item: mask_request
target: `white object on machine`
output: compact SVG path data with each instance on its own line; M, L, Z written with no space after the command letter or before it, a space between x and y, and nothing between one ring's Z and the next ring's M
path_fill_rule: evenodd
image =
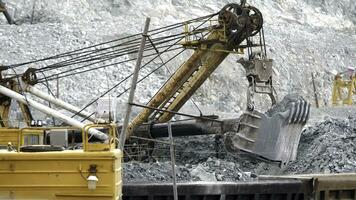
M59 119L64 122L70 125L81 129L87 126L83 123L79 121L65 115L51 108L28 98L3 86L0 86L0 93L16 100L22 103L32 107L44 113ZM108 140L108 136L105 134L95 129L89 129L89 134L93 135L96 138L103 141Z
M69 111L73 113L78 113L78 116L80 116L89 120L95 123L105 123L105 121L101 119L99 119L93 116L91 116L91 114L85 111L81 111L81 109L77 107L67 103L61 100L43 92L39 90L32 86L25 83L22 83L26 91L36 96L56 105Z

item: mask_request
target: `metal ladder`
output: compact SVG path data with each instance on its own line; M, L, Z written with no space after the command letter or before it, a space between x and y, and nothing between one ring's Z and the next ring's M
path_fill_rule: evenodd
M184 89L186 87L190 87L190 81L197 73L201 68L201 66L199 66L190 76L181 86L173 95L171 98L167 99L167 101L163 102L159 108L159 109L166 110L168 109L170 105L174 102L179 95ZM153 118L156 120L158 120L163 114L163 112L157 111L153 114Z

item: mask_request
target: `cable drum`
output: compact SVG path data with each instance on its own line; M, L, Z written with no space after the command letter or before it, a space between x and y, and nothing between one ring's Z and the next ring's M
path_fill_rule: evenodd
M229 39L229 43L232 45L236 45L242 43L241 39L244 39L248 37L256 35L261 29L263 25L263 18L261 12L256 8L252 6L247 6L243 3L239 4L234 3L230 3L223 7L219 14L219 22L225 24L220 24L225 27L227 35Z
M252 6L248 6L249 12L249 17L250 21L249 22L249 26L251 26L253 30L250 36L253 36L257 34L261 29L263 25L263 18L262 14L257 8Z

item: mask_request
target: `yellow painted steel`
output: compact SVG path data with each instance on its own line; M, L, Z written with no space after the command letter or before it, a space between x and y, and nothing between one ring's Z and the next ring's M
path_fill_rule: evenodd
M331 174L325 175L321 174L317 175L313 174L309 175L308 176L313 178L314 190L314 195L315 193L314 199L321 200L341 200L356 199L356 174L354 173L343 173L339 174Z
M3 147L8 145L8 143L10 143L14 146L16 147L18 146L19 136L20 130L16 128L0 128L0 146L4 146Z
M110 141L115 141L115 128L109 128L109 134L112 139L101 145L87 142L88 136L88 129L96 127L91 125L84 128L84 138L86 139L84 149L78 150L71 150L48 152L22 152L8 151L4 150L0 151L0 199L98 199L117 200L121 198L122 194L121 162L122 158L122 152L116 148ZM88 190L88 184L87 177L93 173L88 171L91 166L96 166L95 176L99 179L95 190ZM23 138L27 135L38 132L41 128L35 128L32 132L29 127L24 130L12 132L22 135L18 138ZM25 140L19 140L23 146Z
M87 151L108 151L115 148L116 128L112 128L110 125L94 124L88 124L90 125L86 125L83 129L83 135L82 133L83 141L83 148ZM103 142L105 143L89 143L89 130L95 128L104 128L108 129L109 133L108 132L110 140Z
M180 43L183 47L187 48L191 48L194 49L198 47L203 43L209 41L213 41L214 39L214 43L220 42L222 43L226 43L228 42L228 38L226 34L226 25L224 21L222 20L209 20L209 24L211 25L206 28L199 29L195 31L193 26L193 30L190 30L190 24L185 22L184 27L184 41ZM215 35L214 38L210 37L206 38L202 38L198 39L197 37L198 35L202 36L202 35L207 32L214 32ZM215 27L219 25L223 25L222 26L221 28L217 28ZM233 51L228 51L231 52Z
M173 100L174 104L167 110L175 111L179 110L189 98L201 85L226 57L231 49L231 47L227 44L217 43L209 46L202 44L197 48L189 59L178 68L175 72L160 89L151 99L146 106L151 107L161 108L166 105L167 105L168 101ZM144 108L131 122L128 128L128 138L132 133L134 128L146 121L155 110ZM213 40L221 38L221 30L213 30L205 40ZM161 122L166 121L173 115L169 114L164 114L163 118L158 120ZM173 96L178 94L178 96L174 97Z
M343 80L342 76L339 74L337 74L334 81L332 93L332 105L339 105L340 103L344 105L352 105L353 103L353 95L356 95L356 74L352 75L349 79L350 80ZM346 97L344 96L343 95L343 89L346 89Z
M25 129L21 129L20 134L18 134L18 140L21 145L18 145L17 148L19 152L21 146L34 145L43 145L44 134L44 130L43 129L29 128L23 128Z
M121 195L121 152L118 150L99 152L86 152L82 150L68 151L57 152L38 152L34 153L16 152L0 152L0 199L81 199L85 198L114 199L118 199ZM90 165L97 165L97 171L96 175L99 179L96 189L92 191L88 189L86 179L89 175L89 169Z
M259 177L263 179L278 179L280 180L284 178L288 179L292 178L298 180L310 180L310 188L311 194L310 199L321 200L352 200L356 199L356 173L340 173L336 174L306 174L284 175L280 176L270 175L260 175Z
M40 129L34 129L32 128L28 129L8 128L0 128L0 147L4 147L9 145L10 144L15 148L19 150L20 146L25 144L26 145L36 145L31 143L31 139L33 138L37 138L38 143L35 144L42 144L43 138L43 129L39 130ZM22 145L17 145L20 144Z
M1 95L0 106L0 126L3 127L9 127L9 119L10 107L12 103L11 98ZM19 107L20 107L22 115L23 115L24 121L29 127L32 120L32 116L28 106L22 103L18 102L17 102ZM17 84L13 81L9 81L8 85L7 87L19 93L22 91L18 84ZM1 78L1 73L0 75L0 80Z
M229 53L221 51L216 52L212 51L205 51L203 56L200 59L201 65L199 69L196 73L191 76L189 80L182 85L179 92L176 96L174 100L167 108L167 110L174 111L178 111L185 103L205 81L221 63L228 55ZM172 113L165 112L158 118L158 122L167 122L173 117ZM229 48L225 45L217 43L210 47L210 50L219 49L223 49L228 50Z

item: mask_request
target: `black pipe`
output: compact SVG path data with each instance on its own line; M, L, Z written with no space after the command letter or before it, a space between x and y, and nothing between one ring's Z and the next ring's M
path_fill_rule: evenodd
M191 121L175 122L171 122L172 128L172 134L174 137L185 136L201 135L216 134L215 132L211 131L205 127L200 123L198 123L194 120ZM162 124L154 124L151 129L151 135L153 138L168 137L168 126L167 122Z
M197 119L187 120L177 121L171 122L172 129L172 133L173 137L189 136L204 135L210 135L215 134L217 135L222 134L228 131L237 131L238 125L238 119L227 119L220 121L213 121ZM140 126L135 129L133 135L136 136L148 138L159 138L168 137L168 123L159 123L155 124L144 124ZM82 141L82 134L81 130L68 130L68 142L81 143ZM51 131L46 132L45 143L50 145L50 137ZM95 142L99 141L94 137L90 137L89 142ZM117 132L121 134L121 126L117 127ZM100 129L100 131L105 132L108 130L106 129Z
M187 136L202 135L221 134L227 131L232 131L236 129L238 125L237 119L230 119L224 120L220 122L206 120L202 120L196 119L198 120L191 120L179 121L171 122L172 129L172 133L173 137ZM145 124L140 126L136 128L133 135L138 136L156 138L168 137L168 123L159 123L157 124Z
M204 134L204 130L200 127L195 124L188 124L184 125L180 124L172 124L172 136L174 132L174 137L180 136L193 135L200 135ZM167 124L155 124L157 125L153 125L151 131L151 135L153 138L168 137L168 128Z

